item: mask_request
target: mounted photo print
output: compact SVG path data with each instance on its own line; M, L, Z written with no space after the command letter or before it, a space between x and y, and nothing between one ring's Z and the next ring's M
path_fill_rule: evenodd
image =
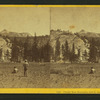
M100 86L99 82L100 78L100 39L100 6L92 5L35 5L0 5L0 93L55 93L53 94L60 93L72 94L85 93L91 93L95 94L100 93Z

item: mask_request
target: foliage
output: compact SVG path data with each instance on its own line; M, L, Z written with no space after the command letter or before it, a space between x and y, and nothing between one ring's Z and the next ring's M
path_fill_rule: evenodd
M58 38L56 41L55 54L55 61L59 60L60 58L60 42Z

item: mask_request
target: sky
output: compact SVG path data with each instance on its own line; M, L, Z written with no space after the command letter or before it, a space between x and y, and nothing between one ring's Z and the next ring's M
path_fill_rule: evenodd
M100 33L100 7L61 7L57 8L57 7L55 8L51 8L51 29L55 29L68 30L72 32L79 32L80 30L84 30L89 32L93 32Z
M49 10L50 12L49 8L45 7L44 8L42 7L38 8L40 7L0 7L0 31L1 31L5 29L12 32L27 32L32 34L33 36L35 32L38 36L41 35L49 35L50 33L50 14Z

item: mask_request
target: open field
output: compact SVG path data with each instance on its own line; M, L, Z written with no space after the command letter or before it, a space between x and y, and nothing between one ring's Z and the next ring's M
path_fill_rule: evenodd
M24 77L24 72L23 67L21 63L3 63L1 64L0 65L0 88L45 88L49 87L50 74L49 71L50 71L49 68L50 68L48 63L48 65L44 64L38 64L30 63L30 65L28 69L28 77ZM13 68L15 65L19 70L19 72L15 74L12 74Z
M89 64L52 64L51 67L50 76L50 80L51 82L50 87L55 88L100 88L100 64L91 64L87 63ZM96 70L97 71L93 74L89 74L91 67L94 67Z
M24 77L24 73L23 66L21 63L0 63L0 88L100 88L100 65L98 64L67 64L47 63L43 64L35 63L29 63L28 73L28 77ZM19 69L18 73L14 74L12 73L13 69L14 65L15 66ZM90 70L92 66L96 69L96 72L93 74L89 74Z

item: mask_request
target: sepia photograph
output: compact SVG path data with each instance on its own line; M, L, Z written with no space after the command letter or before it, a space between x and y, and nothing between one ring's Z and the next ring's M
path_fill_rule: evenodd
M0 88L45 88L49 87L50 75L50 65L48 64L50 61L49 57L50 47L49 43L50 33L50 11L48 7L47 8L39 7L0 7L0 52Z
M0 88L45 88L49 89L56 88L67 88L65 89L72 88L100 88L100 83L99 85L100 77L100 40L100 7L0 7Z
M55 7L51 8L51 20L50 39L50 43L52 48L51 51L51 58L50 77L50 83L51 81L50 87L55 88L100 88L100 83L99 85L100 77L100 20L100 8L98 7Z

